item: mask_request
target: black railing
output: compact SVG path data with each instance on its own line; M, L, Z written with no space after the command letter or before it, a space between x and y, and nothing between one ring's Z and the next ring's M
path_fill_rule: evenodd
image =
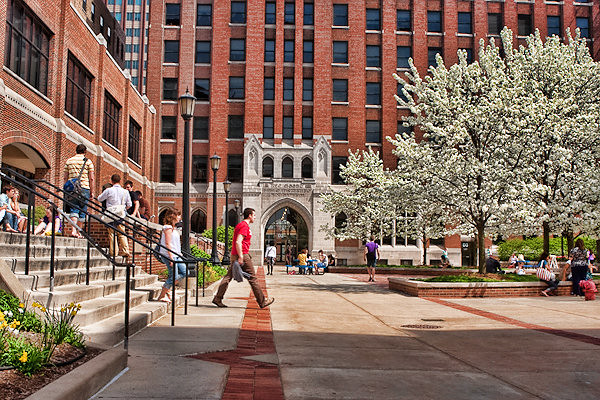
M80 229L59 206L60 201L71 208L79 208L79 203L87 201L66 193L60 188L46 181L34 181L6 167L0 167L0 178L21 189L28 194L28 218L26 234L25 275L29 275L31 236L35 221L33 212L36 198L48 204L52 208L50 267L50 292L54 292L54 285L56 221L57 213L62 215L65 222L69 224L87 240L86 261L86 285L89 285L90 269L90 252L92 246L103 256L112 263L114 280L117 266L126 268L125 308L124 312L125 320L125 330L124 347L128 349L129 327L129 315L131 280L131 268L135 268L134 260L130 263L119 263L116 259L116 246L113 246L113 254L105 250L92 236L90 231L91 221L97 222L113 233L113 237L117 238L117 232L132 241L134 251L136 244L146 249L151 260L153 255L158 255L173 266L173 278L176 276L176 263L184 263L186 267L186 277L190 270L190 265L195 265L196 277L198 276L198 262L205 263L207 259L194 257L190 254L178 253L160 244L150 229L139 229L142 225L136 219L123 218L102 208L101 204L93 199L87 200L88 211L85 214L85 229ZM173 279L172 295L171 326L175 326L175 279ZM186 278L185 287L185 314L187 314L188 302L188 282ZM115 222L123 225L133 233L131 234L120 230ZM110 219L111 223L104 221L102 215ZM198 291L196 287L196 305L198 305ZM94 210L97 214L92 213L88 210Z

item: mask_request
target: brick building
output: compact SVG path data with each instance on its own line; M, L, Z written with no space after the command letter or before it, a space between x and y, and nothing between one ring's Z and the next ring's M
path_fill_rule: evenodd
M398 121L409 111L398 107L394 97L398 86L391 74L407 70L410 56L422 73L440 52L448 63L457 62L457 49L467 49L470 57L475 58L479 40L497 36L504 25L511 27L520 42L537 27L543 35L556 34L578 27L589 39L593 53L597 58L600 44L598 38L599 2L526 0L411 0L251 0L243 1L203 0L157 0L152 2L150 17L147 95L158 108L157 132L160 136L159 177L156 194L160 208L170 205L180 207L183 137L183 120L178 116L177 97L188 89L198 98L192 127L192 230L201 231L212 214L212 173L208 165L210 156L217 153L223 160L217 173L219 224L227 211L236 220L235 204L257 209L252 251L260 256L267 241L276 241L280 256L287 245L337 253L339 259L354 263L362 261L361 244L356 241L341 242L327 239L319 229L322 224L343 223L343 215L335 218L320 211L319 194L340 188L339 166L345 162L348 150L372 148L380 150L386 167L395 167L392 146L384 139L403 128ZM382 257L392 263L418 263L424 245L403 235L403 226L397 226L395 237L383 238ZM430 243L429 262L439 260L442 247L446 245L453 265L472 264L474 260L472 238L457 235ZM230 205L225 206L222 183L227 178L233 182Z
M0 53L2 68L0 72L0 161L2 165L16 170L30 177L43 178L57 185L63 185L63 169L66 160L74 154L76 145L83 142L88 148L87 156L96 165L96 177L93 191L96 196L113 173L118 172L125 178L134 181L134 185L149 199L153 199L157 160L156 112L145 97L140 95L132 85L129 75L122 70L107 49L107 42L103 34L96 35L77 6L68 0L9 0L0 3L0 17L5 23L5 29L0 29ZM107 20L105 26L111 26Z

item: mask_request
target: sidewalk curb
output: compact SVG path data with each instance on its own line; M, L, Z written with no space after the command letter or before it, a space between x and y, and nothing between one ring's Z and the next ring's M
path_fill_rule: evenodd
M27 400L83 400L88 399L109 382L127 366L127 352L121 348L111 348L47 385L27 398ZM95 347L106 348L94 344L89 344L90 347Z

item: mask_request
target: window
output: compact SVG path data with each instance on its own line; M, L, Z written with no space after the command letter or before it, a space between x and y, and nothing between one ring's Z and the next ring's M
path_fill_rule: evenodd
M576 20L576 25L578 29L579 27L580 33L580 37L585 38L590 38L589 29L589 19L586 17L577 17Z
M209 140L209 117L205 116L199 116L193 118L193 137L192 135L193 140Z
M366 82L366 104L371 105L381 105L381 83L377 82Z
M286 101L293 101L294 99L294 79L292 78L284 78L283 83L283 100Z
M115 15L115 19L119 22L121 22L122 18L122 13L120 12L116 12Z
M208 183L208 156L194 155L192 157L192 176L191 183Z
M303 24L309 26L314 25L314 4L310 3L305 3L304 6L304 13Z
M196 25L199 26L211 26L212 22L212 5L210 4L198 4L197 9L197 18Z
M244 77L229 77L229 99L244 99L244 94L245 86Z
M175 183L175 155L166 155L162 154L164 155L160 155L160 182L169 183Z
M333 63L337 63L346 64L348 63L348 41L333 41Z
M274 100L274 78L272 77L265 77L264 80L264 100Z
M246 22L246 3L244 2L234 1L232 2L231 3L231 17L230 22L233 23L245 24Z
M233 61L245 61L245 39L230 39L230 60Z
M503 28L503 17L501 13L488 13L488 34L493 35L499 35L501 31Z
M428 11L427 14L427 28L428 32L442 32L441 16L441 12L439 11Z
M284 24L293 25L295 24L295 3L291 2L286 2L284 6Z
M346 183L344 181L340 175L341 170L341 166L346 164L347 160L347 157L336 156L332 156L332 184L342 184Z
M161 137L163 139L176 140L177 134L177 116L162 116Z
M314 49L313 42L311 41L304 41L303 44L303 63L313 63L314 61Z
M397 49L397 68L410 68L409 60L411 56L411 47L409 46L398 46Z
M263 159L262 166L262 176L266 178L271 178L273 177L274 163L272 158L270 157L266 157Z
M381 65L381 50L380 46L376 45L367 45L366 48L366 66L369 67L380 67Z
M109 143L118 149L119 143L118 144L119 127L120 115L121 107L115 99L105 90L104 124L103 138Z
M244 136L244 115L228 115L228 138L233 139L242 139Z
M15 73L42 93L47 95L48 75L48 67L50 32L35 15L22 2L15 0L9 0L7 14L5 66Z
M381 122L377 120L366 120L366 143L381 143Z
M265 24L272 24L272 25L276 24L276 3L274 2L268 2L266 3L265 12Z
M307 179L312 179L313 177L313 163L311 159L307 157L302 160L301 167L301 174L302 178Z
M285 40L284 43L284 62L294 62L294 40Z
M348 122L347 118L343 117L333 117L332 120L332 140L347 141L348 139Z
M165 6L166 11L165 24L168 25L175 26L179 26L180 24L180 4L178 3L167 3Z
M412 128L409 126L405 126L403 121L397 121L397 133L403 137L405 137L406 138L411 136L412 134Z
M348 5L346 4L334 4L333 7L333 26L348 26Z
M402 31L407 32L411 31L411 11L409 10L397 10L397 28L396 26L397 31Z
M228 155L227 164L227 173L228 179L232 182L242 182L243 178L243 155Z
M265 47L264 62L274 62L275 60L275 40L265 40Z
M342 79L333 79L333 96L332 98L334 102L348 102L348 80Z
M459 12L458 15L458 33L471 34L472 32L472 17L470 12Z
M129 126L129 131L128 140L129 138L128 147L128 158L133 161L139 164L141 159L140 154L140 137L141 127L134 119L130 117Z
M178 78L163 78L163 100L177 100L178 98Z
M347 217L345 213L341 212L335 216L334 223L334 227L335 225L336 232L338 232L344 229L347 225Z
M70 52L68 55L67 75L66 88L66 100L65 111L73 116L88 127L89 125L91 92L92 80L92 76Z
M179 41L173 40L164 40L164 63L179 63Z
M375 30L377 31L381 29L380 18L380 10L378 9L372 9L368 8L366 11L366 30Z
M397 96L403 101L408 103L409 101L408 97L404 94L403 88L404 84L400 83L398 83L397 86Z
M194 79L194 97L199 101L210 101L210 79Z
M458 50L462 50L466 51L467 55L466 59L469 64L473 62L474 60L474 54L472 49L468 48L463 48L465 49L460 49Z
M282 133L283 139L293 139L294 126L293 125L293 116L284 116L283 119L283 131Z
M304 78L303 81L303 91L302 100L305 101L313 101L313 79L311 78Z
M273 139L274 137L274 117L272 116L263 116L263 138L266 139Z
M195 63L199 63L210 64L211 62L211 41L197 41L196 46Z
M311 117L302 117L302 139L306 139L308 140L313 138L313 118Z
M560 37L561 37L562 33L561 25L560 16L547 16L547 20L548 36L556 35Z
M430 66L437 67L437 63L436 56L438 54L442 55L442 49L438 47L429 47L428 50L428 65Z
M521 36L527 36L531 34L532 32L532 16L528 14L519 14L518 17L518 35Z
M294 168L293 164L293 160L289 157L284 157L282 161L282 178L293 178L293 168Z

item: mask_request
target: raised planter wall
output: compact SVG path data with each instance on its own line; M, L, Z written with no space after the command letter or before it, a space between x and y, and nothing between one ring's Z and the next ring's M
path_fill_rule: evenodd
M404 275L415 276L415 275L424 276L459 275L465 274L466 272L477 271L475 270L456 269L442 268L388 268L380 266L376 268L376 274L385 274ZM366 267L354 267L337 266L333 267L329 267L328 270L331 273L364 274L367 273Z
M429 282L415 281L403 278L397 278L393 277L388 279L389 283L389 289L418 297L435 297L456 298L479 297L519 297L540 296L540 292L548 287L544 282L478 282L464 283L442 282ZM566 296L570 295L571 289L571 281L560 282L556 294L560 296ZM595 281L598 286L600 281Z

